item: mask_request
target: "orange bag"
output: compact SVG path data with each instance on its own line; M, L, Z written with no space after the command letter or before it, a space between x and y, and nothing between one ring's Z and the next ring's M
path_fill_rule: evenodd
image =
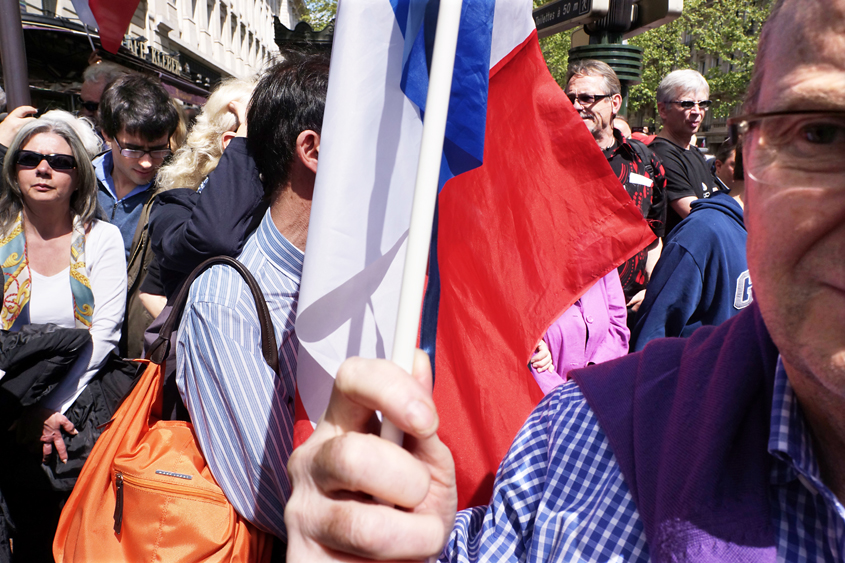
M171 332L181 316L191 281L207 268L218 263L231 265L243 276L253 293L262 327L262 352L267 363L278 373L278 351L268 310L259 287L245 267L227 256L206 260L188 278L179 293L169 317L146 359L138 361L147 366L144 373L97 441L62 512L53 546L53 554L58 563L174 562L187 563L198 561L240 563L269 562L274 538L255 527L239 515L227 500L211 473L200 450L191 423L161 420L165 360L169 350Z

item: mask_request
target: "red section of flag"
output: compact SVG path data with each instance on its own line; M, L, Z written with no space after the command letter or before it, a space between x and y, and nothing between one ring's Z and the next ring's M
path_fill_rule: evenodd
M295 393L295 409L293 439L294 449L305 442L313 433L313 427L300 396L298 387Z
M490 72L484 165L450 180L439 195L438 260L442 282L437 332L434 398L441 418L440 436L452 451L456 462L460 508L489 503L496 469L520 427L543 395L527 367L535 345L550 324L600 278L654 240L652 232L610 168L592 136L547 70L535 33Z
M89 7L97 22L101 44L104 49L112 53L117 53L126 33L132 18L141 0L89 0Z

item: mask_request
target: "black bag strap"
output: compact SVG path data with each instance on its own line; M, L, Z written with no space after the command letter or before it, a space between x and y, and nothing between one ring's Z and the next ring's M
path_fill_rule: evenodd
M645 168L652 178L654 177L655 173L654 167L652 165L652 158L653 152L643 143L635 139L627 139L628 143L639 157Z
M226 256L219 256L208 259L194 269L184 282L172 305L172 310L168 318L162 327L158 337L150 348L147 357L152 362L160 365L166 358L170 349L172 332L179 322L186 303L191 284L199 275L212 266L220 264L232 267L241 275L252 293L255 302L261 330L261 348L263 357L274 373L278 373L278 349L272 322L267 305L260 287L250 272L239 262L233 258Z

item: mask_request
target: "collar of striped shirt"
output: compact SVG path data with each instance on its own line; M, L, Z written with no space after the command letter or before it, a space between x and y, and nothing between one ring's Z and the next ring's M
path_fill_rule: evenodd
M304 252L287 240L278 230L272 219L271 211L269 208L254 235L256 239L256 245L259 250L270 262L291 279L298 282L301 277L304 258Z

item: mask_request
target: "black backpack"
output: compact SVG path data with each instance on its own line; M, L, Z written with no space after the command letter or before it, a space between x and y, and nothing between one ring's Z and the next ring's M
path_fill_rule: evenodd
M643 142L633 139L627 139L627 142L638 156L644 165L645 169L648 173L650 178L654 178L656 172L652 164L652 159L654 154Z

